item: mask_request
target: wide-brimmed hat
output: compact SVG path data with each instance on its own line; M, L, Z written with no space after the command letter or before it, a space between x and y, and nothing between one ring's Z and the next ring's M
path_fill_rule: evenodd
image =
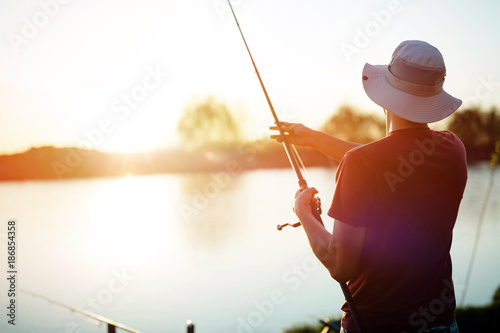
M426 42L413 40L403 42L396 48L388 65L376 65L364 64L362 80L364 89L369 98L374 102L385 109L407 120L420 123L432 123L443 119L450 115L460 107L462 101L452 96L443 90L443 86L446 69L443 58L439 50Z

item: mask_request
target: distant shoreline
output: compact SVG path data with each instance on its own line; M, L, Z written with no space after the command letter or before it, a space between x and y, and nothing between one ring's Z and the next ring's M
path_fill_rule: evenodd
M0 181L49 180L59 180L83 178L108 178L123 177L129 175L141 175L170 173L217 172L215 171L241 172L258 169L278 169L291 167L282 146L269 140L255 142L249 142L234 146L204 148L188 151L177 149L164 150L155 152L126 154L122 153L108 153L92 150L88 151L72 147L58 148L50 146L34 148L24 152L10 155L0 155ZM305 167L331 167L339 165L336 161L314 150L305 148L297 148ZM487 159L469 161L469 165L487 161Z
M72 147L58 148L50 146L34 148L22 153L0 156L0 181L47 180L104 177L122 177L128 175L142 175L164 173L209 172L225 170L241 172L248 170L261 169L288 168L289 162L282 147L274 142L267 140L260 142L252 142L222 147L210 147L187 151L178 149L171 149L154 152L126 154L122 153L108 153L92 150L84 150ZM310 149L298 149L305 166L331 166L337 164L334 160Z

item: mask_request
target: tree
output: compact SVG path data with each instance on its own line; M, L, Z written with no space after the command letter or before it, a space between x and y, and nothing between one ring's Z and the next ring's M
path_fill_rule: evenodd
M322 130L327 133L344 140L360 143L367 143L381 138L385 136L385 123L382 118L372 115L364 114L347 105L342 105L337 111L323 126Z
M240 126L224 103L217 102L214 97L210 96L201 102L193 103L186 108L179 121L177 129L185 144L190 148L197 148L217 145L217 146L234 144L241 139Z
M500 118L495 107L488 111L483 111L477 108L467 108L454 113L448 126L448 130L452 131L462 140L467 151L467 156L469 160L488 160L495 147L495 142L500 140Z

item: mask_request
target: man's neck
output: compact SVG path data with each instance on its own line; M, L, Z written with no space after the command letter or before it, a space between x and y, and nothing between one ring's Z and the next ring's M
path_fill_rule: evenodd
M398 130L413 128L428 128L428 127L427 123L418 123L410 121L407 120L402 118L387 110L386 111L386 134L388 135L390 132Z

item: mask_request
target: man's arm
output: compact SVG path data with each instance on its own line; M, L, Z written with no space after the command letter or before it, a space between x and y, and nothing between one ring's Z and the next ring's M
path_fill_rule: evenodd
M341 161L346 152L355 147L359 146L361 144L346 141L322 132L311 129L302 124L281 122L281 125L290 143L295 145L308 147L317 150L326 155L331 157L337 161ZM277 140L278 142L282 142L281 137L278 133L277 135L271 135L271 138ZM277 130L277 126L273 126L269 129Z
M365 228L355 227L335 219L333 234L329 233L325 228L313 215L311 211L311 201L314 195L317 191L313 188L308 188L297 193L294 204L295 212L299 218L309 241L311 247L315 255L327 269L332 277L336 280L342 283L347 282L355 276L363 246L365 235Z
M331 157L340 163L346 152L360 145L360 144L342 140L330 135L323 132L312 130L314 132L314 136L310 147L317 150L326 155Z

